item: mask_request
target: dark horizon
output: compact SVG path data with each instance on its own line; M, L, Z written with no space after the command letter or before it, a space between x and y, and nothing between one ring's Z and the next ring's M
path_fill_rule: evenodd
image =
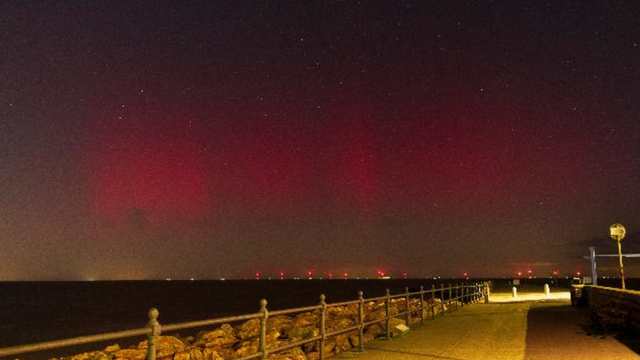
M588 1L548 2L521 1L427 2L282 1L208 2L146 1L89 2L10 0L0 2L0 48L0 264L0 280L190 278L251 278L256 271L266 274L342 273L375 275L377 269L420 277L513 277L520 271L547 276L556 268L561 274L588 273L588 246L596 246L599 253L616 253L615 243L608 236L609 225L620 221L628 228L622 251L640 253L640 120L640 3ZM616 276L618 263L610 259L598 261L601 275ZM638 259L626 259L628 277L640 277Z

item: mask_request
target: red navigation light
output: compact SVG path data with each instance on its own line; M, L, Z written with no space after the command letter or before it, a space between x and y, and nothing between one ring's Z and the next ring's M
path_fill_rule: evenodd
M280 278L284 278L285 274L284 271L281 271L279 272Z
M311 278L313 274L313 270L309 270L307 273L308 277Z
M260 273L261 272L257 271L255 273L255 278L258 279L260 278Z
M348 272L344 272L343 276L346 278L348 278Z
M529 274L533 273L532 272L532 270L530 269L526 272Z
M518 276L522 276L522 272L520 271L518 271L517 274Z
M552 272L553 276L558 276L558 270L553 270Z
M333 274L331 273L328 274L329 279L332 279L333 278Z
M408 278L408 274L409 273L405 272L403 274L404 279L407 279Z
M578 277L581 276L581 271L576 271L576 274Z
M463 275L463 277L467 278L468 277L468 273L466 272L464 272Z

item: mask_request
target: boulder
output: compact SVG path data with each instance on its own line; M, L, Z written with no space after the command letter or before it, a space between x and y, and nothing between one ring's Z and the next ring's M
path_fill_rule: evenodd
M342 306L330 307L326 309L325 315L328 320L346 318L350 318L357 319L358 315L358 304L351 304L347 306Z
M293 326L299 328L307 327L312 326L318 326L319 322L319 318L317 313L312 313L306 312L308 313L302 313L297 315L293 320Z
M202 353L204 360L223 360L225 359L221 356L220 356L218 352L210 348L206 348L202 350Z
M221 327L213 331L207 332L201 332L195 340L194 345L198 347L210 348L219 349L233 346L235 344L239 341L236 337L236 333L234 329L228 324L223 324Z
M254 318L240 324L235 327L236 334L238 339L243 340L253 338L258 336L260 331L260 318Z
M335 343L334 352L336 354L343 352L351 348L352 346L350 342L350 337L354 335L354 333L357 337L357 332L353 331L355 332L351 332L338 335L337 336L333 338Z
M301 348L293 348L295 349L288 350L280 353L269 355L267 359L270 360L307 360L307 356L306 355L302 350Z
M121 349L119 345L117 343L106 347L103 351L108 354L111 354L116 352L120 350Z
M237 357L242 357L257 353L259 348L259 338L252 338L254 339L243 341L236 345L235 349L235 353ZM289 342L280 340L280 334L278 331L273 330L266 333L265 344L267 349L284 345Z
M287 338L291 339L293 341L297 341L311 338L319 335L319 329L314 326L310 326L302 328L296 327L289 330L287 334Z
M190 355L188 352L184 351L180 351L174 354L173 360L190 360Z
M350 335L349 337L349 341L350 341L352 347L358 347L359 345L359 335L356 331L355 333ZM374 336L370 333L364 333L363 336L363 343L365 344L370 341L374 340Z
M146 353L147 353L146 349L122 349L116 352L115 351L114 357L115 359L138 360L142 360L146 359Z
M365 335L369 334L369 335L375 339L375 338L386 335L386 331L383 323L376 323L378 324L373 324L369 326L365 327Z
M294 324L292 318L285 316L275 316L275 317L267 319L267 332L272 331L276 331L280 333L285 333L293 328Z
M171 336L158 336L156 339L156 357L159 359L171 358L178 352L183 351L185 347L182 341L175 337ZM138 349L144 349L146 354L147 345L147 341L143 341L138 344Z
M190 349L189 350L190 360L205 360L204 357L202 350L198 348L192 348Z

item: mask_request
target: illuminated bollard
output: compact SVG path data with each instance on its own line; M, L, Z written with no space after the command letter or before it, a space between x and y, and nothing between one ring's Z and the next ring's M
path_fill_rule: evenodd
M550 289L548 284L545 284L544 287L544 291L546 297L547 295L547 298L550 294Z
M515 298L517 297L517 289L514 285L514 287L512 287L512 297Z

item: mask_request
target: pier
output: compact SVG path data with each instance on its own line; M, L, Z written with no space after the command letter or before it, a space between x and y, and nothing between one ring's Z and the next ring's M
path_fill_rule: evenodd
M111 359L136 360L247 360L252 359L275 360L311 360L338 359L378 360L433 359L462 360L612 359L619 360L640 359L640 341L637 336L640 323L640 292L595 286L575 286L571 289L534 285L512 287L503 285L490 290L490 282L424 288L412 292L408 287L402 292L365 299L361 291L357 300L331 303L321 294L319 304L305 307L268 311L266 299L260 301L261 310L256 313L184 323L161 325L158 321L159 311L150 309L148 327L0 349L0 359L30 359L29 353L41 352L40 359L106 360ZM131 337L140 339L126 349L118 346L99 347L98 343ZM180 330L192 330L205 327L207 331L184 339L176 333ZM79 345L93 346L81 351Z
M437 317L423 326L415 326L407 335L391 341L375 340L365 345L365 354L341 353L336 359L381 360L427 360L431 359L462 360L531 360L608 359L615 360L640 359L640 339L622 339L593 332L592 325L588 307L572 307L568 291L553 292L546 297L541 289L527 289L514 298L509 287L492 293L490 304L480 303L463 308L447 317Z

